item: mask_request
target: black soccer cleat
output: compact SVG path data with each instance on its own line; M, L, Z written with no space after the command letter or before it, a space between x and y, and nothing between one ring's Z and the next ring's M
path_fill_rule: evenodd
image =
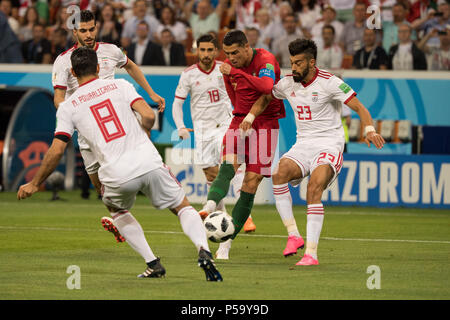
M223 281L223 279L221 275L218 270L217 270L211 253L202 248L199 250L198 266L202 268L205 273L207 282L208 281L214 281L219 282Z
M160 258L158 256L158 258L146 264L148 265L148 266L146 270L141 274L136 277L140 278L159 278L164 277L166 272L164 267L162 266L160 262Z

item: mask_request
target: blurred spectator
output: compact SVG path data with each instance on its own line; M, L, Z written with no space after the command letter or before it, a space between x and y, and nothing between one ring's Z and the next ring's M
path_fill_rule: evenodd
M329 4L334 8L336 9L337 13L337 19L340 21L344 22L344 23L352 20L353 18L353 12L356 1L357 0L328 0Z
M160 39L162 31L165 29L169 29L174 37L176 42L186 45L187 33L187 29L185 24L181 22L176 20L175 10L168 6L164 6L161 10L160 24L157 30L157 37Z
M22 63L23 61L21 50L21 44L19 40L10 27L8 22L8 18L0 9L0 33L1 37L0 46L0 63Z
M256 12L262 7L260 0L231 0L236 3L236 29L244 30L246 27L251 26L256 22L255 17Z
M429 13L428 9L430 2L430 0L414 0L416 1L411 1L407 19L412 25L413 29L415 29L418 24L421 24L421 22L417 22L417 25L415 25L416 21L421 21L419 20L426 21L422 19L426 19Z
M303 36L302 32L297 26L297 16L292 13L286 16L283 21L284 31L285 29L285 35L277 39L275 39L272 48L272 53L274 54L282 68L291 68L290 55L288 47L290 42L298 38L302 38Z
M226 55L222 49L222 41L217 40L218 48L218 52L216 56L216 60L223 61L224 61L227 59ZM206 32L216 39L218 39L218 35L217 32L213 31Z
M114 9L115 12L114 4L116 4L116 2L115 1L103 0L91 0L87 9L93 13L96 21L100 21L101 17L101 13L105 5L107 4L111 5Z
M191 11L196 0L189 0L183 7L186 20L189 22L193 34L193 38L196 39L201 35L209 31L213 31L218 32L220 27L220 23L223 11L226 5L226 0L220 0L215 10L214 11L212 7L209 0L200 0L197 4L195 13Z
M26 12L19 29L19 34L18 36L21 42L27 41L31 39L32 37L32 31L33 27L37 22L38 24L38 14L37 10L33 7L29 7Z
M373 69L377 70L379 69L383 70L387 69L388 63L388 57L386 51L382 47L377 45L376 41L377 35L376 37L377 30L365 28L364 33L363 39L364 47L357 51L354 56L353 61L353 68L360 69Z
M140 21L142 22L138 22L136 30L136 38L133 42L129 47L127 51L127 56L134 62L138 65L164 65L164 58L162 52L161 46L154 42L149 39L151 28L145 21Z
M450 23L450 5L447 1L443 0L438 0L438 8L437 12L431 10L431 15L427 16L427 20L421 24L419 24L419 28L424 31L425 35L435 29L443 32ZM432 46L439 47L440 43L439 42L439 37L435 36L430 38L427 42L427 46Z
M111 43L120 46L120 35L122 31L122 25L118 21L114 7L110 3L106 3L101 10L100 18L98 24L99 26L97 40L103 42Z
M161 19L161 16L163 8L168 7L169 7L173 10L176 21L177 20L181 19L183 14L183 9L181 1L177 0L152 0L152 5L155 17L159 20ZM215 0L215 4L217 4L217 0Z
M285 17L294 13L291 6L289 2L285 1L283 1L279 6L278 15L275 16L272 21L273 21L273 27L271 32L272 40L270 46L272 49L274 42L275 39L279 39L280 37L285 35L286 33L283 23Z
M29 5L27 9L31 7L33 7L37 10L38 16L38 21L45 26L46 26L49 20L49 9L48 0L31 0L31 5ZM26 15L26 11L25 10L24 16Z
M392 7L393 21L391 22L383 22L382 26L383 30L383 46L386 51L390 49L393 44L398 44L398 26L405 23L408 24L410 23L406 20L407 12L407 7L402 3L397 3ZM412 39L417 39L414 31L413 30Z
M61 6L61 4L60 0L49 0L49 18L48 23L49 25L53 25L56 24L58 13Z
M343 24L336 20L336 11L332 6L327 6L323 9L322 16L322 20L314 25L311 30L312 40L314 40L316 44L319 49L323 47L322 40L322 30L323 26L328 25L332 25L335 31L335 39L340 39L342 35L343 28Z
M52 38L54 31L60 28L65 29L67 32L67 41L69 46L70 46L74 43L72 30L68 28L67 21L69 19L69 15L67 11L67 7L63 6L61 6L58 11L55 24L50 27L49 30L48 35L51 39Z
M135 0L114 0L110 2L114 7L118 11L122 12L122 17L124 22L132 18L135 13Z
M257 11L255 15L256 21L252 26L253 27L259 30L260 35L259 39L261 43L265 44L268 48L273 37L274 27L274 23L271 19L268 9L263 7Z
M248 40L249 44L251 48L262 48L269 51L269 50L268 46L261 41L260 40L260 33L258 29L254 27L248 27L245 29L245 33Z
M160 41L161 40L162 51L164 60L164 65L169 66L186 66L186 60L184 46L176 41L170 29L167 28L163 30L162 29Z
M326 69L337 69L341 67L343 58L343 53L341 47L335 43L335 28L331 25L325 25L322 30L322 38L323 48L318 49L317 60L317 64L319 68Z
M353 9L354 20L349 22L345 23L344 28L345 32L343 32L340 41L341 46L344 50L344 54L351 55L353 56L356 51L362 47L362 40L365 27L366 11L366 5L363 3L356 3Z
M450 71L450 24L445 30L441 31L434 29L430 32L419 42L418 47L420 49L426 53L427 59L428 70L445 70ZM425 45L430 38L438 36L440 40L440 47L429 46Z
M411 40L411 25L404 23L398 26L398 32L399 44L394 45L390 48L389 53L389 63L388 68L395 70L427 70L427 65L425 55Z
M126 21L124 25L123 30L121 37L121 43L124 48L128 47L133 39L135 39L137 33L136 31L138 23L143 20L147 23L151 32L148 36L150 40L154 40L154 34L158 28L160 22L153 16L148 14L147 11L148 8L146 0L135 0L133 8L134 14L131 18Z
M11 0L12 7L11 10L11 16L15 18L20 23L19 9L21 5L20 0Z
M1 0L0 7L0 11L4 13L8 18L8 22L11 29L16 35L18 35L20 26L18 20L17 20L13 17L11 13L12 11L12 1L10 0Z
M375 5L381 9L381 18L382 22L388 21L392 21L393 19L392 9L396 2L402 2L409 5L410 1L408 0L370 0L370 5ZM409 8L407 11L409 12Z
M69 47L67 41L67 30L60 28L56 30L55 30L52 36L51 42L52 46L51 49L52 61L56 61L54 60L62 53L69 49Z
M51 44L45 37L45 27L40 24L35 24L33 27L33 38L27 41L22 44L22 51L24 59L26 63L43 64L50 64L52 59L51 54Z
M302 31L306 37L311 38L310 32L312 28L317 21L321 16L321 10L319 5L317 5L317 0L291 0L292 9L297 13L298 17L299 24L301 25Z

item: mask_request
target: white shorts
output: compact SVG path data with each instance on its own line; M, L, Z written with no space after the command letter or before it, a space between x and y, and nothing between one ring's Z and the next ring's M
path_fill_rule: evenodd
M145 174L124 183L118 187L109 187L103 184L103 202L109 207L117 208L117 211L124 210L130 210L134 203L136 198L136 194L140 191L146 195L150 199L153 206L158 209L170 208L170 209L178 207L184 199L185 193L180 184L172 174L167 166L165 166L151 171Z
M213 138L205 140L201 139L201 137L194 137L197 139L195 141L196 145L194 163L196 165L203 169L219 165L222 161L221 157L222 153L222 146L223 138L229 126L220 126L219 128L213 129Z
M334 171L334 175L327 187L330 187L337 177L341 169L343 161L343 153L345 142L343 139L339 139L333 140L329 138L314 138L316 139L301 140L296 142L287 153L284 154L281 159L286 158L292 160L298 165L302 172L302 178L290 181L291 185L295 186L299 184L303 178L309 176L319 165L329 164Z
M84 165L86 171L89 175L97 173L100 167L100 165L97 160L86 141L85 138L78 133L78 143L83 160Z

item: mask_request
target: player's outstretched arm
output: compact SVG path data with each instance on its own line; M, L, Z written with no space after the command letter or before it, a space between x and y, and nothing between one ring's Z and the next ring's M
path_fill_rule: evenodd
M57 138L54 138L51 146L47 152L37 173L30 182L24 185L20 186L16 197L20 200L29 197L40 189L38 188L56 168L58 165L63 155L68 142L63 141Z
M126 66L124 67L130 76L148 93L150 97L154 102L158 104L158 110L159 112L163 112L165 108L165 99L155 93L147 81L142 71L141 70L133 61L129 60Z
M369 112L359 100L355 97L353 97L347 103L348 106L357 113L360 118L364 128L365 141L370 148L370 143L373 143L377 149L381 149L384 145L385 141L382 136L377 133L373 125L373 120Z
M175 97L172 107L172 116L176 126L178 130L178 136L183 140L189 139L190 135L189 131L190 132L193 132L193 129L189 128L186 128L183 119L183 106L184 100L179 98Z
M250 129L255 118L264 112L264 111L272 100L272 96L270 95L261 95L260 98L256 101L247 115L243 120L239 126L242 131L245 132Z

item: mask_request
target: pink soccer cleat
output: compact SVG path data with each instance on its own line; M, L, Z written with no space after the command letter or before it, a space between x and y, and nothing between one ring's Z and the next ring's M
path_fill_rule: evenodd
M303 249L304 247L304 241L302 237L297 237L293 235L291 236L289 236L288 239L286 247L283 252L283 255L286 257L296 254L298 249Z
M307 254L305 254L302 259L298 262L297 261L296 265L301 266L318 265L320 265L319 264L318 260L314 259L311 255Z

